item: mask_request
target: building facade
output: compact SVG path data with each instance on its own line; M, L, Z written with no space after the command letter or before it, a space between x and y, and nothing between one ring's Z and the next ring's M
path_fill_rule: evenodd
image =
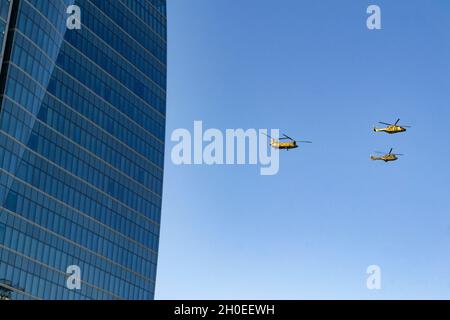
M0 0L1 55L0 90L0 297L8 299L154 299L162 194L166 103L166 0ZM73 278L72 267L80 268L80 289L67 286ZM81 21L80 28L73 28L75 22Z

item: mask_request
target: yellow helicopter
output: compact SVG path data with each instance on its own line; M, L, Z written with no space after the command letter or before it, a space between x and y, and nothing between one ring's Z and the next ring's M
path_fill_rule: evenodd
M268 135L264 133L263 134L270 138L270 144L273 148L278 149L284 149L286 150L298 148L298 144L296 143L313 143L310 141L303 141L295 140L288 136L284 134L282 138L276 139L275 139ZM291 140L287 142L281 142L281 140Z
M398 125L400 119L396 119L398 120L394 123L396 124L391 124L383 122L379 122L379 123L387 126L386 128L378 128L374 127L374 132L385 132L389 134L392 134L404 132L408 129L405 128L410 128L410 126L406 126L402 125L403 126Z
M398 156L403 156L403 154L396 154L392 153L393 149L391 148L388 154L386 154L382 152L374 152L378 154L382 154L383 155L378 157L376 156L371 155L371 160L380 160L386 162L390 162L398 160Z

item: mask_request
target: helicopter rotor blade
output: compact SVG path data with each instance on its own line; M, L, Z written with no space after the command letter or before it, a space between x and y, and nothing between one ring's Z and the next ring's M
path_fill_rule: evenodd
M262 133L262 134L272 139L273 138L269 135L263 132Z
M389 152L389 154L392 154L393 148L391 148Z
M295 140L285 134L283 134L284 137L290 140L295 141Z
M304 143L312 143L312 141L307 141L297 140L293 142Z
M398 118L394 125L397 125L399 123L400 119Z
M385 122L384 122L380 122L378 123L385 125L390 126L393 125Z

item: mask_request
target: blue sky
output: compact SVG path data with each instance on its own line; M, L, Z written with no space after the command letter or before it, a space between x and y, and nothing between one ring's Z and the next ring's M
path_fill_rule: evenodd
M445 0L345 1L194 0L186 1L168 1L169 42L167 144L161 235L156 299L337 299L450 298L450 143L450 2ZM257 166L174 166L170 158L170 134L177 128L192 129L194 120L202 120L205 128L278 128L289 135L315 142L280 155L280 172L274 176L260 176ZM378 121L394 122L397 117L414 128L404 134L392 136L372 133L371 128ZM380 5L382 12L382 31L369 31L366 26L366 8L371 4ZM380 265L382 273L382 289L374 292L366 288L366 268L371 264ZM373 150L389 150L390 146L406 156L393 163L371 162L369 156Z

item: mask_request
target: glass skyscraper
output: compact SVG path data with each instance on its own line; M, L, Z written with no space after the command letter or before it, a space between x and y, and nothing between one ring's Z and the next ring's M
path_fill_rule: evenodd
M154 299L162 195L166 102L166 0L0 0L1 61L0 86L0 297L8 299ZM81 271L81 289L68 289L68 266L78 266ZM68 28L67 22L75 11L67 11L72 4L80 8L81 29Z

